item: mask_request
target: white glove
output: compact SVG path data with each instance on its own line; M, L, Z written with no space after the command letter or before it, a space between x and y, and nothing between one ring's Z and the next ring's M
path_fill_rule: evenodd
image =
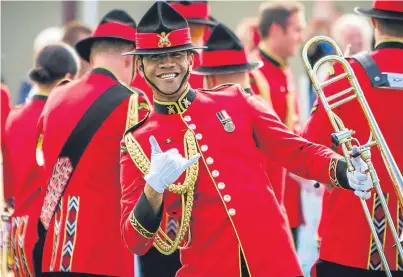
M369 173L364 173L368 168L367 164L362 160L360 156L351 159L352 163L356 171L351 172L347 171L347 176L349 183L350 187L354 189L354 194L364 200L370 199L371 195L370 191L373 187L372 180ZM357 146L353 146L353 155L359 151Z
M144 177L145 181L158 193L163 193L167 186L175 182L185 170L193 164L200 158L199 152L188 160L183 157L179 153L178 149L171 149L165 152L162 151L159 145L154 136L150 136L149 140L151 145L151 161L149 173Z

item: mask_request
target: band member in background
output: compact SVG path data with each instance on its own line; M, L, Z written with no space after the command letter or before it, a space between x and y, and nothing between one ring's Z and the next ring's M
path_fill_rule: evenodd
M253 95L257 94L260 96L264 96L264 100L271 108L271 102L269 98L269 88L266 80L263 75L258 81L263 83L257 86L258 92L254 93L250 87L251 74L264 64L260 61L248 61L246 50L237 36L227 27L220 23L214 28L210 37L206 44L207 49L204 49L201 53L201 65L197 68L193 70L194 74L199 74L204 76L204 88L211 89L217 86L230 83L239 84L244 90L244 91ZM256 78L252 80L256 83ZM262 86L267 89L262 90Z
M210 6L208 1L166 1L168 3L184 17L185 17L189 24L191 40L193 44L201 48L207 40L211 30L217 23L210 15ZM139 73L132 85L132 86L140 89L146 92L149 99L153 99L153 92ZM189 83L195 88L203 88L203 76L192 74L190 74ZM197 68L200 64L199 51L194 54L194 61L195 63L193 68Z
M261 38L259 46L260 59L265 63L260 70L266 78L269 84L270 90L270 95L273 107L280 119L288 128L296 133L300 131L298 108L298 95L291 71L287 64L287 60L296 55L298 47L303 41L303 32L305 28L304 8L301 3L295 2L276 2L262 4L258 20L258 27ZM297 246L298 229L304 222L302 210L300 187L299 183L295 180L282 168L269 162L267 170L275 192L281 206L285 208L293 235L295 243ZM257 90L257 84L252 84L252 89Z
M62 41L68 44L73 47L75 46L77 42L83 39L89 37L92 33L92 29L87 26L76 21L70 21L63 26L63 36ZM86 61L82 59L80 59L80 72L79 72L77 77L80 78L86 73L90 71L90 64Z
M37 238L37 225L43 200L43 195L41 187L45 181L42 169L38 166L36 150L40 145L40 140L38 145L36 129L39 117L49 95L54 88L69 80L74 78L79 70L79 58L75 50L68 45L63 43L46 45L36 56L35 66L30 72L29 76L31 81L36 88L36 92L27 103L13 109L8 117L5 130L4 173L4 184L6 188L12 188L14 201L14 210L11 220L11 247L14 264L13 269L15 276L33 276L34 272L32 256L33 247Z
M91 36L77 43L76 49L82 58L91 64L93 70L81 78L62 87L55 91L48 100L41 115L38 126L38 133L42 133L44 165L46 180L45 195L38 228L39 238L34 250L35 268L43 276L65 276L67 270L69 276L103 276L132 277L134 273L134 257L127 249L121 237L119 227L120 201L121 195L119 179L119 162L120 142L124 130L141 119L148 109L148 103L141 92L130 89L126 84L130 84L134 76L134 59L130 57L122 57L122 53L135 49L135 22L126 12L119 10L112 10L103 17Z
M338 18L331 28L331 36L339 46L344 55L348 57L356 54L362 51L371 51L371 40L373 31L369 22L366 18L353 14L344 14ZM323 193L321 215L318 227L317 236L318 245L319 247L328 216L328 204L330 193L325 189ZM331 70L332 65L329 63L327 72L324 65L323 68L325 74ZM332 51L335 50L326 42L320 44L327 44L326 48ZM316 93L311 85L311 89L312 89L316 99ZM319 58L326 55L326 53L323 53ZM320 59L316 59L311 61L315 62Z
M137 255L143 255L155 244L164 254L176 249L175 244L165 244L166 237L156 236L162 215L166 212L175 217L184 219L177 238L172 241L178 243L185 239L185 246L180 249L182 267L175 276L302 276L286 218L276 199L265 171L255 156L266 155L296 174L309 179L318 179L323 183L348 189L361 189L355 193L365 199L370 197L371 184L367 175L359 172L347 173L346 163L342 157L325 147L314 144L292 133L261 101L243 91L239 85L225 85L212 90L192 89L187 81L193 65L193 49L198 48L190 43L188 23L183 17L163 1L156 1L139 22L136 37L136 50L126 54L136 55L137 64L154 93L154 108L147 118L126 132L122 147L121 160L122 209L121 220L122 237L130 250ZM363 165L363 161L357 158L353 161L357 167ZM183 194L184 208L182 212L179 194ZM261 249L276 249L262 255ZM251 228L250 222L256 224Z
M376 49L368 55L354 55L349 61L352 68L364 93L367 101L399 168L403 169L403 149L402 145L403 131L401 127L403 123L403 21L403 6L401 1L374 1L371 9L355 8L358 14L371 17L372 22L375 29ZM319 277L346 276L385 276L378 251L376 247L359 199L342 190L332 190L327 203L327 222L322 232L319 259L313 268L313 274ZM366 202L372 214L373 221L380 240L383 244L385 254L390 268L394 276L402 276L403 263L399 256L397 248L393 247L394 243L389 224L385 224L385 212L380 204L378 195L374 193ZM393 186L378 149L372 151L372 161L380 180L394 224L400 235L403 222L403 214ZM368 141L370 131L363 111L357 101L352 101L333 110L343 121L346 127L355 131L354 137L362 144ZM322 103L317 101L304 131L304 136L312 141L325 145L331 146L330 135L334 130L323 107ZM340 92L351 85L344 79L326 87L325 92L327 96ZM329 79L345 72L338 63L330 73ZM346 228L346 232L339 231Z

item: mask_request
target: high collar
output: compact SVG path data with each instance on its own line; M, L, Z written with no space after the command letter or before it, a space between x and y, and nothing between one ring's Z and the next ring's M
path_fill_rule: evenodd
M183 93L179 99L175 102L163 102L159 101L154 98L154 108L157 113L170 115L173 114L180 114L187 110L192 103L196 97L196 92L191 88L188 89L188 90Z
M38 93L34 94L31 98L33 100L35 100L46 101L48 97L48 95L44 93Z
M396 40L391 39L389 40L385 40L381 41L375 46L375 50L383 49L388 48L394 48L403 49L403 40L394 39Z
M95 68L91 70L91 74L100 74L105 75L115 80L118 80L117 76L110 70L104 67L95 67Z
M273 53L264 46L263 43L259 43L259 51L262 56L268 61L277 67L283 68L287 66L287 65L286 61L285 61Z

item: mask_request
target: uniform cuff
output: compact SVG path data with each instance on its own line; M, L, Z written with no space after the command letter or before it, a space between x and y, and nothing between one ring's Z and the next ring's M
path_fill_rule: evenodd
M344 160L339 158L340 157L332 157L331 160L329 168L329 175L332 185L335 187L351 190L353 190L352 189L349 184L347 176L347 164Z
M162 219L163 204L162 204L158 213L156 214L150 205L143 191L141 195L139 200L135 207L131 213L130 218L130 222L132 226L136 231L142 235L147 238L152 238L155 234L159 227Z

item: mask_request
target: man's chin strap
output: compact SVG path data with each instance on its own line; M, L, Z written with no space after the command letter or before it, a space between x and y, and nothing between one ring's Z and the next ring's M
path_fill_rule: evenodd
M160 93L164 95L171 95L176 93L180 90L187 79L190 73L189 67L191 67L188 65L187 71L182 80L177 90L174 92L170 94L167 94L161 91L147 76L144 69L144 65L143 62L142 57L141 55L141 60L142 64L141 65L143 72L144 77L146 80L148 84L149 84L156 90Z

